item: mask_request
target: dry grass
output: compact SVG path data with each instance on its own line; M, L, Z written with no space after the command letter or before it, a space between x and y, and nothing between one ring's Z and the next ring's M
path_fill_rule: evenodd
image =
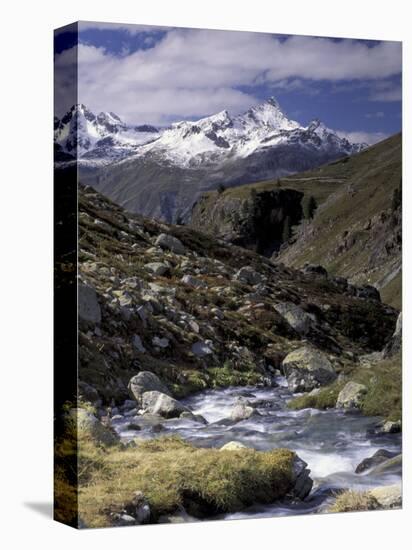
M284 496L291 488L291 476L294 453L285 449L276 449L265 453L250 449L222 452L217 449L207 449L197 448L177 437L162 437L127 447L120 445L108 448L95 443L85 434L79 433L78 452L78 514L84 524L90 527L111 526L111 514L122 510L132 500L134 492L142 491L148 500L151 510L151 522L155 522L160 515L175 512L181 505L195 517L207 517L220 513L236 511L255 503L269 503ZM58 503L57 508L62 512L59 519L76 524L76 510L69 506L69 511L63 510L70 500L75 504L73 484L63 466L70 463L75 446L69 437L57 450L60 455L60 466L57 470Z
M348 490L338 495L333 505L329 508L329 512L335 512L337 513L344 512L365 511L376 510L380 508L378 501L368 492L361 492L350 490Z

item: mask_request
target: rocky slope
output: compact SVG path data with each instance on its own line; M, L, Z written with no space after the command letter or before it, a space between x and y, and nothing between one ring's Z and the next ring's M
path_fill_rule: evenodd
M192 205L203 191L216 188L220 185L233 186L248 182L304 171L338 158L352 154L364 148L366 144L354 144L339 136L318 120L314 120L307 126L303 126L287 117L273 97L240 115L233 117L226 111L195 121L184 121L176 123L160 132L158 138L137 148L133 157L109 165L98 171L90 171L85 163L80 164L83 179L129 210L171 222L189 219Z
M395 327L397 311L380 302L378 293L373 288L352 286L344 279L331 277L315 270L304 272L274 264L268 259L239 247L227 245L187 227L166 225L126 212L89 187L79 187L79 331L80 359L79 372L82 394L107 402L121 402L129 396L127 386L131 377L142 371L157 373L175 398L206 387L252 384L271 384L286 355L300 349L300 359L290 367L292 375L307 364L305 357L314 353L321 365L328 364L333 373L328 380L356 367L359 356L381 349L390 339ZM302 370L308 387L321 383L318 374L310 370Z
M281 249L275 260L301 269L306 263L323 265L334 275L347 277L354 283L375 285L382 293L384 300L401 308L400 296L401 286L401 135L396 135L358 154L298 175L224 190L205 193L194 206L190 224L197 229L227 241L252 249L269 256ZM308 209L309 200L314 206L309 216Z

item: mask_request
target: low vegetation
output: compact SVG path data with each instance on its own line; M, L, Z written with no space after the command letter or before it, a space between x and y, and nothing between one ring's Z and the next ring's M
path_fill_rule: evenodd
M399 354L366 367L355 368L345 382L340 381L323 388L318 392L297 397L289 402L289 407L293 409L316 408L321 410L334 407L339 393L345 384L350 380L366 385L367 391L361 402L361 413L370 416L381 416L389 420L396 421L400 419L402 414L402 365L401 358Z
M338 495L335 501L328 511L337 513L344 512L367 511L380 509L378 501L368 492L360 492L352 490L347 490Z
M120 444L112 447L106 447L93 442L86 433L78 433L78 471L79 491L78 495L79 517L87 527L101 527L112 525L112 515L122 511L132 499L135 491L142 491L148 501L151 512L150 522L156 522L160 515L174 513L182 506L193 516L201 518L221 513L237 511L254 503L268 503L284 496L291 487L293 452L283 449L262 452L244 448L238 451L223 451L197 448L177 437L162 437L125 446ZM57 516L71 523L75 522L75 492L65 470L57 468ZM70 461L77 449L75 438L66 437L64 444L57 445L57 461Z
M324 410L335 407L339 393L345 383L339 382L334 382L334 383L321 389L315 393L311 392L294 398L288 403L288 407L296 410L308 408L314 408Z

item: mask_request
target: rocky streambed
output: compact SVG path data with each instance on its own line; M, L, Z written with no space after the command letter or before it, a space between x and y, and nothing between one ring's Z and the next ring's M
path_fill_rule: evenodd
M321 411L313 409L291 410L286 405L292 397L284 377L278 376L275 381L276 387L234 387L200 392L180 402L191 411L178 418L165 419L153 414L139 414L132 400L112 412L111 424L123 441L151 439L163 435L179 435L197 447L218 448L232 442L259 450L266 450L283 447L295 451L299 457L307 463L313 483L312 489L306 498L255 506L224 518L266 517L325 511L335 499L337 493L346 489L362 491L401 484L401 434L376 433L374 429L381 419L377 417L366 417L359 413L335 409ZM360 463L382 449L386 452L360 467Z

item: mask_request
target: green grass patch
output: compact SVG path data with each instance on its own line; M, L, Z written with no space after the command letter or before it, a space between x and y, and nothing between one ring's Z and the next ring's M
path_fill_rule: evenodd
M341 382L336 382L323 388L318 392L312 395L308 394L296 397L288 402L288 408L298 410L308 408L314 408L324 410L335 407L339 393L345 384Z

